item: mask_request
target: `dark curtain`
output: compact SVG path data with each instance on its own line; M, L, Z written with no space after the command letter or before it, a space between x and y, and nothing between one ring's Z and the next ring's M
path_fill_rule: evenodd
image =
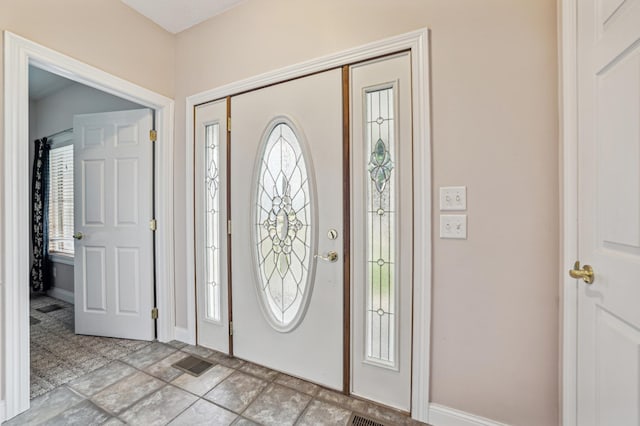
M46 137L35 141L34 158L32 180L32 229L31 233L33 248L33 261L30 278L30 283L32 291L37 292L46 292L50 287L50 283L48 257L48 215L49 181L49 160L50 146Z

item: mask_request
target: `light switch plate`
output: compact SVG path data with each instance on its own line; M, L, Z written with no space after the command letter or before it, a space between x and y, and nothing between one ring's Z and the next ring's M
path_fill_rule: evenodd
M463 214L457 215L440 215L440 239L467 239L467 215Z
M466 199L466 186L459 186L455 187L440 187L440 211L462 211L466 210L467 206Z

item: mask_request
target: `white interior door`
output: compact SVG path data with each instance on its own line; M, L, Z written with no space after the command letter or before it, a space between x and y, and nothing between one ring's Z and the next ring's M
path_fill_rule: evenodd
M234 355L335 389L342 388L343 370L343 331L342 116L341 71L333 70L232 97L231 106L231 199L233 322ZM325 258L314 258L317 253Z
M397 55L357 65L351 68L351 165L352 210L351 214L352 322L352 390L353 394L410 412L411 385L413 220L412 131L410 53Z
M582 426L605 425L623 426L640 424L640 274L640 0L579 0L578 5L578 104L579 236L579 261L592 266L595 272L595 281L590 285L578 279L578 333L577 366L578 424Z
M152 126L152 110L137 110L74 116L74 226L77 237L75 247L74 273L75 305L75 332L81 334L149 340L154 339L154 323L151 317L153 302L153 235L149 225L152 215L152 146L148 136Z
M195 165L196 257L197 331L197 344L229 354L229 324L227 288L227 177L227 104L225 99L197 107L195 117Z

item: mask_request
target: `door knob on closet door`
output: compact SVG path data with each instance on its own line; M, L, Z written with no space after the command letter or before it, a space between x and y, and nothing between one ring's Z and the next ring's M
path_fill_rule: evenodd
M569 275L573 278L578 279L582 279L585 283L590 284L594 283L595 278L595 274L593 268L589 265L584 265L581 269L580 265L580 261L576 261L573 269L569 270Z

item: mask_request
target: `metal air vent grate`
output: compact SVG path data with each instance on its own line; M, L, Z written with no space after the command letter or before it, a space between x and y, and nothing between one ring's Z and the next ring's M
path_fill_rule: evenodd
M52 304L39 308L36 309L36 310L43 313L47 313L62 309L64 308L63 306L56 304Z
M193 376L197 377L201 375L215 364L212 362L191 355L173 364L172 366Z
M347 424L350 426L387 426L386 424L370 418L357 414L353 413Z

